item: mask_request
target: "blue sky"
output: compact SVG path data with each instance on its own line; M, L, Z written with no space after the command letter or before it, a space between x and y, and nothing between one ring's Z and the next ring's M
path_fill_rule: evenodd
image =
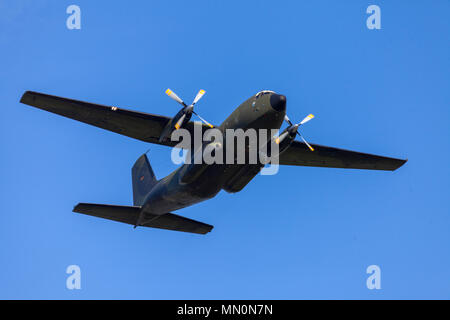
M450 298L449 135L449 8L449 1L154 1L129 3L106 1L1 1L0 6L0 96L1 102L0 213L0 298L53 299L231 299L367 299ZM77 202L132 204L130 169L136 158L147 150L158 179L175 170L167 147L151 145L20 104L19 99L25 89L169 116L176 114L178 106L163 93L168 86L189 102L201 87L207 91L196 110L212 123L220 123L243 101L263 88L286 94L289 117L298 121L310 112L317 116L301 131L311 142L353 150L409 159L407 164L394 173L323 168L283 167L276 176L257 176L242 192L235 194L220 193L215 199L176 212L216 226L207 236L139 228L70 212ZM82 290L66 290L66 266L74 264L81 266ZM81 30L66 29L66 9L71 3L81 6ZM366 268L373 263L381 268L381 290L366 289ZM366 8L371 4L380 5L382 30L368 30Z

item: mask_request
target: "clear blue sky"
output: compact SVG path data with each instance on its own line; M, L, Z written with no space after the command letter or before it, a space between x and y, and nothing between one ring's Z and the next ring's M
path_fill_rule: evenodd
M134 2L96 1L1 1L0 6L0 93L1 108L0 207L0 298L88 299L99 298L195 299L410 298L450 298L450 192L449 24L449 1L138 1ZM235 194L220 193L215 199L176 212L216 226L207 236L139 228L70 212L79 201L128 205L132 202L130 169L136 158L150 148L149 157L158 179L175 169L170 160L170 148L151 145L20 104L19 99L25 89L170 116L179 109L163 92L168 86L189 101L201 87L208 91L196 110L212 123L219 123L243 101L263 88L286 94L289 117L298 120L310 113L317 115L302 131L311 142L348 149L410 159L406 165L395 172L383 172L321 168L283 167L277 176L257 176L242 192ZM66 7L71 4L80 5L82 14L81 30L66 29ZM65 287L67 265L81 266L82 290L70 290ZM381 291L366 289L366 268L373 264L381 266ZM380 5L382 30L366 29L366 8L371 4Z

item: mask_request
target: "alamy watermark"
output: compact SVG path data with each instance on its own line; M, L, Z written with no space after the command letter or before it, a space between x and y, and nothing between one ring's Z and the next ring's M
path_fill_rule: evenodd
M171 155L171 161L175 164L205 164L209 165L216 164L239 164L262 165L261 174L266 175L272 175L277 173L278 169L280 149L276 139L279 129L273 129L269 130L265 129L225 129L224 132L216 128L208 129L203 133L201 122L194 122L194 132L193 137L190 131L182 128L173 131L170 138L172 142L178 142L172 150Z
M81 270L79 266L77 265L69 265L66 269L66 273L70 275L66 278L66 288L70 290L72 290L77 289L77 290L81 289Z
M66 19L66 25L69 30L77 29L81 29L81 10L79 6L77 5L72 5L74 4L67 6L66 13L71 15Z
M377 289L377 290L381 289L381 270L379 266L377 265L371 265L367 267L366 272L366 273L371 275L366 279L366 285L369 290Z
M366 25L369 30L377 29L377 30L381 29L381 10L379 6L377 5L371 5L367 7L366 12L366 13L371 15L366 19Z

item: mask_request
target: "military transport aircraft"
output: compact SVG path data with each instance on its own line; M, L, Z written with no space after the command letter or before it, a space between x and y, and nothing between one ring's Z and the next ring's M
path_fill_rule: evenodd
M75 100L30 91L26 91L19 102L146 142L174 147L177 143L170 139L171 133L180 128L193 132L195 123L190 120L193 114L198 116L202 122L202 129L216 128L222 131L226 129L279 129L285 120L289 126L276 137L269 136L268 139L275 139L279 147L278 161L280 165L306 166L379 170L395 170L408 161L307 143L298 131L299 126L312 119L314 115L309 115L298 124L293 124L286 115L286 97L269 90L260 91L245 101L219 126L214 126L199 116L194 110L194 106L204 94L203 90L199 91L192 104L188 105L168 88L166 94L183 106L173 118L123 109L115 106L107 106ZM265 164L205 164L186 163L164 178L157 180L145 153L137 160L132 168L133 206L79 203L72 211L89 215L117 221L133 225L196 233L205 234L212 230L213 226L177 215L171 212L214 197L221 189L233 193L242 190L263 168ZM298 135L304 141L298 141L294 138Z

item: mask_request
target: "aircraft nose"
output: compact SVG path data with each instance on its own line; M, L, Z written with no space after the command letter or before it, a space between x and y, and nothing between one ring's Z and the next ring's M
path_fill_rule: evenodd
M270 98L270 103L273 109L274 109L277 111L284 111L286 108L286 98L284 95L272 94L272 96Z

